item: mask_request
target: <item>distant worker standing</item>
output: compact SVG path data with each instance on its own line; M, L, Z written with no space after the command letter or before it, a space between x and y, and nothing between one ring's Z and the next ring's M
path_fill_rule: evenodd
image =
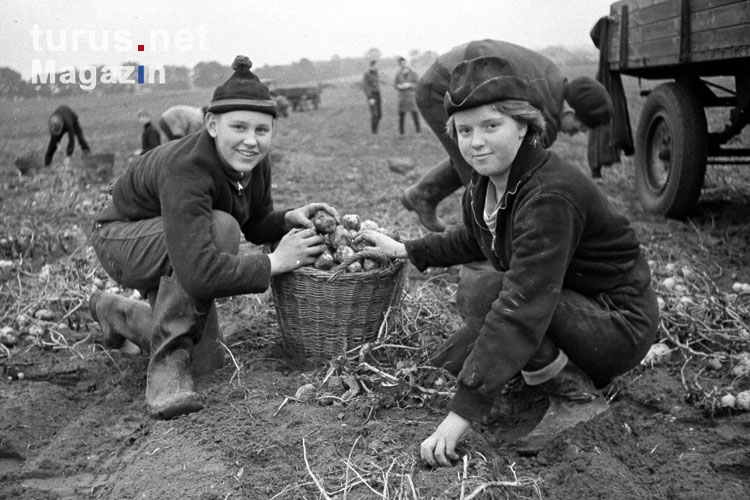
M65 165L67 166L74 151L75 142L74 135L78 140L84 155L88 154L90 150L89 146L85 139L76 113L69 107L62 105L55 110L48 120L48 128L50 136L50 140L45 155L45 166L49 166L59 143L62 139L63 135L68 134L68 144L66 150L66 157L64 161Z
M382 114L382 104L380 90L380 75L376 60L371 60L369 68L363 75L363 88L367 98L371 116L371 130L373 134L377 134L379 124Z
M399 134L404 136L404 122L406 114L411 113L416 132L420 133L420 122L415 99L416 89L419 77L416 72L408 66L405 58L400 57L398 62L400 69L395 78L394 85L398 93Z
M438 204L457 189L468 184L471 174L471 168L461 155L455 142L446 134L445 127L448 117L443 104L444 97L449 88L451 72L462 62L485 56L497 56L508 60L526 78L532 81L543 99L543 114L546 125L542 145L546 148L553 144L559 131L571 135L608 123L611 119L612 107L611 100L605 88L593 78L581 77L569 81L555 63L543 55L521 46L501 41L485 39L470 42L459 46L440 56L425 73L417 84L416 101L420 112L449 155L435 165L415 184L406 189L402 197L402 204L409 210L417 213L422 224L431 231L442 232L447 226L436 214Z
M146 109L141 109L138 113L139 122L143 125L143 129L141 139L141 148L136 154L145 154L145 153L161 144L161 138L158 130L152 123L150 114Z
M169 141L181 138L203 129L204 125L205 108L200 108L187 105L177 105L169 108L161 115L158 124L167 141Z

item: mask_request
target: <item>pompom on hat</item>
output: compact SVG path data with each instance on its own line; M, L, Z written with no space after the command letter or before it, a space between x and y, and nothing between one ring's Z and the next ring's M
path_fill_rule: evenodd
M449 116L456 112L504 100L519 100L526 101L539 110L543 110L543 98L530 81L519 75L514 65L506 59L498 56L484 56L465 61L458 65L452 73L449 88L444 97L444 107Z
M246 56L237 56L232 65L234 72L226 82L216 88L211 102L206 111L217 114L240 110L255 111L277 116L277 108L276 103L272 98L266 85L251 71L252 63Z
M588 77L580 77L566 83L565 99L575 112L576 117L589 128L594 128L609 123L611 119L613 107L611 99L605 87L597 81Z

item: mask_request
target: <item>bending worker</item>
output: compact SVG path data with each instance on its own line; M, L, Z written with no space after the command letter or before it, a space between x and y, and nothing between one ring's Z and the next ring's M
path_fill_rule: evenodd
M461 45L440 56L424 74L417 85L416 100L420 113L441 142L449 156L437 164L415 184L406 189L402 197L402 203L409 210L417 213L422 224L431 231L442 232L447 226L436 214L437 206L441 201L463 185L468 185L472 169L461 155L455 142L446 134L445 125L448 118L442 100L449 88L451 72L461 63L478 57L499 56L511 62L536 88L543 98L543 115L547 126L541 143L545 148L551 146L559 131L571 135L609 123L611 116L611 101L604 87L593 78L581 77L569 81L555 63L546 57L529 49L503 41L484 39Z
M186 105L177 105L169 108L163 112L159 120L158 125L165 137L161 142L165 142L181 138L203 129L206 111L206 107L202 108Z

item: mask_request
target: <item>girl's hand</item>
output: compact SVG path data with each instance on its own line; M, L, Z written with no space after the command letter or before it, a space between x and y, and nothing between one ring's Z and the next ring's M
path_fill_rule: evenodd
M373 230L364 230L354 241L355 244L364 241L373 245L366 247L366 249L380 252L391 258L407 258L407 252L404 244L396 241L384 234Z
M422 442L420 450L421 457L424 462L433 467L443 466L448 467L453 465L451 460L457 460L461 457L455 452L455 448L459 440L470 427L470 421L451 411L432 435Z
M326 247L323 236L316 233L314 229L293 229L280 240L275 250L269 256L271 263L271 276L273 276L294 270L304 265L312 264L320 253L324 251Z
M324 210L334 217L337 223L340 223L339 215L336 209L325 203L312 203L288 212L285 215L285 222L288 228L293 228L300 227L314 229L314 226L310 218L314 213L321 209Z

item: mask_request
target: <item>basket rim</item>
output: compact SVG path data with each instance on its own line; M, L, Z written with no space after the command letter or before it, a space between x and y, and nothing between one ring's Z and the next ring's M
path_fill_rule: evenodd
M393 259L390 265L384 268L378 268L367 271L361 271L353 273L339 273L339 275L334 277L336 272L329 270L323 270L315 268L310 265L303 266L283 274L290 275L294 275L298 277L310 277L320 279L327 281L352 280L358 280L375 276L386 276L396 273L407 261L407 259Z

